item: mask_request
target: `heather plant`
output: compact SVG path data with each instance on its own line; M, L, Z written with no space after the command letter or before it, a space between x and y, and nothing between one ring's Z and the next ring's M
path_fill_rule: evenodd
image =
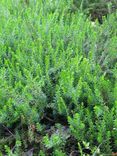
M96 19L93 23L86 10L86 6L91 11L89 6L94 6L94 1L87 1L87 5L84 0L79 2L70 0L57 0L35 1L31 0L27 1L23 0L9 1L1 0L0 7L0 88L0 155L38 155L42 156L47 155L63 156L70 155L99 155L110 154L116 152L117 146L117 43L116 45L117 37L117 12L111 13L106 17L101 17L103 21L101 25ZM116 6L113 0L112 5ZM99 4L97 0L95 5Z

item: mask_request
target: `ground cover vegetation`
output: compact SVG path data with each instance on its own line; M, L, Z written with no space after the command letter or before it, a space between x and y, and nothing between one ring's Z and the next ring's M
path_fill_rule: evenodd
M24 0L1 0L0 3L0 155L17 156L25 155L32 156L70 156L83 156L87 155L98 156L117 152L117 22L116 1L99 1L55 0L32 0L28 1Z

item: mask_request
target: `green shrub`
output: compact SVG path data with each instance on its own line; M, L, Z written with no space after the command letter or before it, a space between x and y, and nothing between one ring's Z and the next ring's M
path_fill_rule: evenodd
M62 156L75 154L82 155L111 154L111 152L116 152L117 146L117 57L116 53L117 47L117 23L116 21L117 17L116 12L109 15L103 19L103 23L101 26L98 21L92 22L83 11L81 8L74 11L71 10L75 2L71 0L57 0L35 1L31 0L27 1L7 1L2 0L0 4L0 52L0 152L9 155L19 155L31 153L35 155L49 155ZM93 3L89 1L90 5ZM81 3L80 1L78 8Z

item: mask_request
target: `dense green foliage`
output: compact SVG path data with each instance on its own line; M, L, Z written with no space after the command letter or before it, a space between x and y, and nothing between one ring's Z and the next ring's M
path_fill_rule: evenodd
M1 0L0 3L0 148L1 156L5 153L10 156L14 156L30 154L43 156L46 155L63 156L70 155L84 155L88 154L94 156L98 155L109 154L116 151L117 147L117 28L117 16L116 12L109 15L103 19L103 24L100 25L97 20L93 22L82 12L82 8L71 12L74 2L71 0L47 0L44 2L41 0L22 1L18 0Z

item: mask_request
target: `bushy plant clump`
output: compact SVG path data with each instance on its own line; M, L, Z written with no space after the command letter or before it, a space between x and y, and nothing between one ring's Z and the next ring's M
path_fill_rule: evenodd
M103 23L101 26L97 21L93 22L80 10L73 12L70 9L74 1L61 0L47 1L38 0L22 1L18 0L14 1L8 0L1 0L0 5L0 149L1 155L7 154L15 156L22 155L38 155L42 156L47 155L63 156L70 155L99 155L110 154L116 152L117 146L117 28L117 16L116 12L103 19Z

